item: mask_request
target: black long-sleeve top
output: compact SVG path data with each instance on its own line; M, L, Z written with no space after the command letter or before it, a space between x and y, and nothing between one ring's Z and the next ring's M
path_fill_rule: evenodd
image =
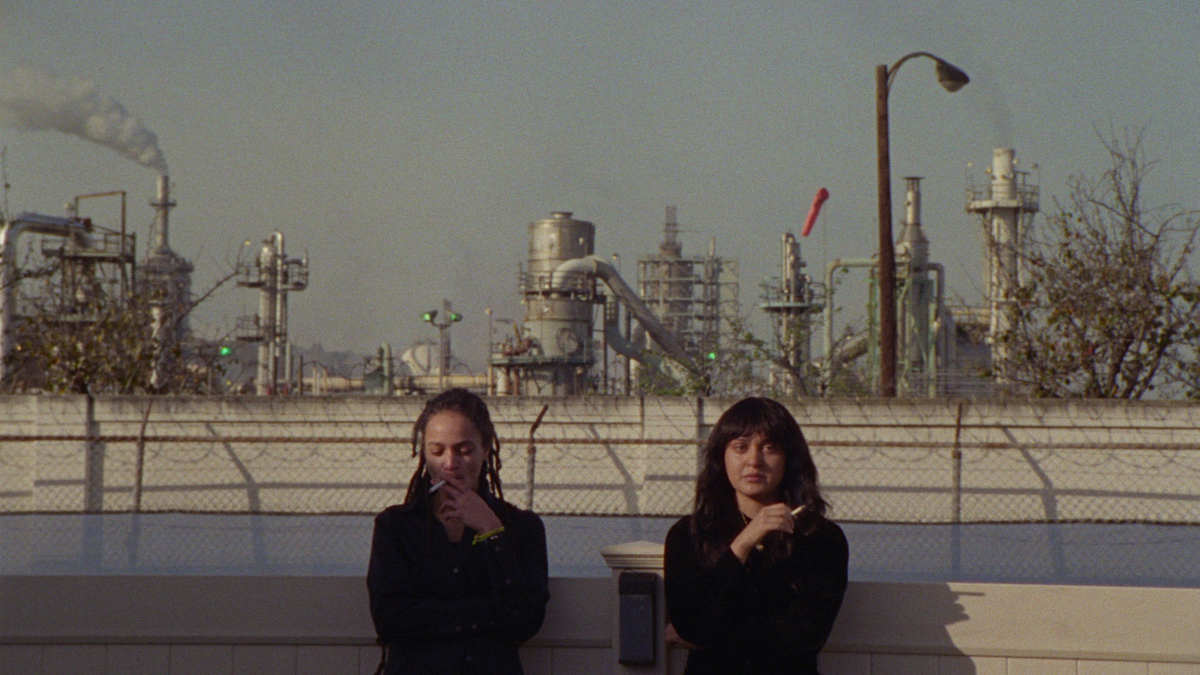
M677 522L667 534L665 549L665 592L669 618L681 638L701 648L689 652L685 675L776 675L817 675L817 656L830 634L847 585L848 546L841 528L824 519L810 536L795 534L791 556L767 565L761 552L753 550L744 565L729 548L711 565L705 564L698 555L690 532L690 515Z
M412 504L389 507L376 517L367 581L372 615L378 635L388 648L386 674L415 673L467 675L473 673L522 675L517 645L536 635L542 624L548 599L548 569L544 526L537 515L492 498L484 497L505 525L505 532L479 544L471 544L476 533L467 527L459 543L450 543L442 524L423 506Z

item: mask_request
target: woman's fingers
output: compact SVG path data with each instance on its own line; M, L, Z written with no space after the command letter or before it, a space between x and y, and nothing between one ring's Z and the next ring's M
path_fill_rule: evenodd
M752 522L759 522L765 531L780 531L793 532L793 523L790 511L786 504L779 503L763 507Z
M455 500L462 516L463 521L478 532L487 532L500 527L501 523L496 515L482 498L477 493L467 492L462 494L461 498Z

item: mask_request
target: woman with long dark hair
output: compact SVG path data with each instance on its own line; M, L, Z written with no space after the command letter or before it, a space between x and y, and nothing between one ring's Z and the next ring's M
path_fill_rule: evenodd
M372 615L384 652L383 673L471 673L522 674L517 646L534 636L541 627L548 598L547 557L544 526L538 516L503 501L500 480L500 445L484 400L463 389L450 389L429 401L413 427L413 456L419 458L403 504L387 508L376 517L367 581Z
M714 427L703 450L703 464L698 478L693 513L677 522L668 533L665 549L665 588L669 619L668 639L690 647L685 674L817 675L817 655L827 640L844 595L847 581L848 547L841 529L825 516L827 505L820 493L817 470L799 426L785 406L767 398L746 398L724 412Z

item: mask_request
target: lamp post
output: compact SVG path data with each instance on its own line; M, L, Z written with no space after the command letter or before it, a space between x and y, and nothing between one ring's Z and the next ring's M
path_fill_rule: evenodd
M439 310L432 310L422 314L422 320L437 328L439 332L439 376L438 385L440 391L445 389L446 376L449 369L451 360L450 337L447 332L452 323L461 321L462 315L451 310L451 303L443 298L443 310L442 319L438 322Z
M938 81L947 91L954 92L969 82L969 77L959 68L928 52L913 52L900 59L890 67L883 65L876 66L876 105L879 239L880 331L880 396L896 397L896 349L897 335L895 293L895 258L891 222L892 218L888 107L888 99L891 83L901 65L909 59L920 56L928 57L936 62L936 73Z

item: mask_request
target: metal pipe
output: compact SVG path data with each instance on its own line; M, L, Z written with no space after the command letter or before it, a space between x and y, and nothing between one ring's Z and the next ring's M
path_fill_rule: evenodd
M625 305L668 356L692 373L699 373L700 369L686 352L676 336L661 323L620 276L610 262L594 256L588 256L564 262L557 266L550 276L551 288L563 284L571 273L591 273L603 280L617 298Z
M392 350L390 343L383 343L381 347L383 358L382 364L384 376L384 394L389 396L393 395L395 390L394 383L393 361Z
M528 438L527 453L526 484L526 508L532 511L534 507L534 498L536 455L535 433L541 424L549 408L549 404L544 404L541 410L534 421L531 425Z
M833 282L833 274L836 269L843 268L874 267L877 262L873 259L858 258L860 259L835 259L827 265L825 285L826 289L826 306L823 319L824 323L825 356L823 372L824 385L823 390L827 391L829 385L832 381L834 366L833 341L833 321L835 288Z
M274 304L274 316L273 327L274 331L273 350L273 357L270 362L271 368L271 388L273 393L278 393L280 378L280 361L286 359L287 317L286 294L286 277L285 246L284 235L278 231L274 231L271 238L274 246L272 265Z
M260 396L270 395L274 393L273 369L271 364L275 358L275 313L274 306L275 296L274 289L275 277L273 273L274 257L271 241L267 239L260 250L258 262L259 281L261 285L259 315L259 333L258 358L256 380L256 393Z
M169 176L160 174L157 179L157 199L149 204L155 208L156 213L151 253L160 253L169 251L169 210L177 205L170 200Z
M940 263L927 263L928 270L936 275L935 319L933 328L936 354L933 360L935 395L942 391L937 381L940 374L948 362L948 347L952 338L948 333L950 326L944 321L945 311L944 299L945 277L944 266Z
M621 335L619 323L616 317L610 319L606 314L604 328L607 345L620 355L632 360L645 362L652 368L658 369L662 361L651 353L641 349L635 344Z
M3 382L8 372L7 362L11 349L10 327L12 322L15 292L19 279L16 273L17 241L26 232L71 238L80 248L92 248L93 241L82 222L76 219L63 218L27 212L23 212L10 222L0 223L0 382Z

